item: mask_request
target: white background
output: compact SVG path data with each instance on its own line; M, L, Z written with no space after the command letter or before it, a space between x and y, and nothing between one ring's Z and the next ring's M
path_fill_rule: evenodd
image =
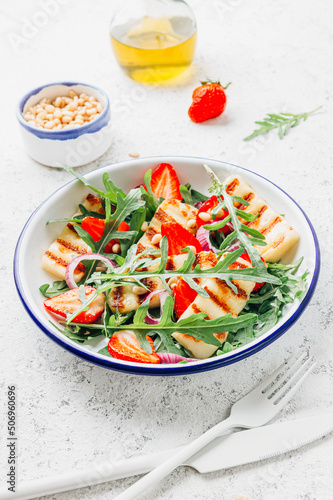
M17 385L19 480L30 479L85 466L91 461L109 457L116 460L137 454L184 444L227 415L231 405L298 347L310 348L319 365L277 420L286 420L333 410L332 269L332 158L332 59L332 3L328 0L278 0L240 0L190 1L198 20L198 44L194 64L184 77L171 85L151 87L140 86L123 75L114 60L108 38L108 24L117 3L111 0L54 0L55 10L45 23L17 45L13 41L13 34L21 36L27 22L38 22L42 1L17 0L0 4L1 38L1 208L1 386L1 420L5 437L5 399L7 385ZM109 163L128 159L129 153L137 152L141 155L192 155L224 160L244 166L267 177L287 191L306 211L318 234L322 255L321 277L312 302L296 325L281 338L263 351L235 365L198 375L169 378L132 376L104 370L77 359L54 344L32 323L19 301L13 282L12 263L14 247L22 227L33 210L51 193L70 179L69 173L37 164L27 157L23 149L15 116L15 104L25 92L44 83L63 80L85 81L102 87L109 95L113 112L113 145L99 160L79 169L81 174ZM241 493L251 500L324 500L333 498L333 435L303 449L261 463L205 475L181 468L145 495L145 499L193 500L233 500ZM187 116L192 91L204 77L220 78L223 83L233 82L227 91L229 103L222 117L201 125L193 124ZM247 144L241 141L267 112L308 112L321 105L323 110L295 129L282 141L273 133ZM57 500L110 499L134 481L130 479L53 496ZM7 472L5 440L0 442L2 482Z

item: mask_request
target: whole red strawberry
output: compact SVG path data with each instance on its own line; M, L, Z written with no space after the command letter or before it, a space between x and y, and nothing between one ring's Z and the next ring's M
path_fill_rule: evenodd
M227 100L225 90L229 85L230 83L224 87L218 82L207 81L209 82L200 82L203 84L194 90L192 97L193 101L188 112L190 118L193 122L198 123L214 118L222 114L226 106Z

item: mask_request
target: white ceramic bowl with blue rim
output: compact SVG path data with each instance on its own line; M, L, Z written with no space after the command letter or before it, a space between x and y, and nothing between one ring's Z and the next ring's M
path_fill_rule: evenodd
M60 163L75 167L84 165L98 158L110 147L112 140L112 135L110 117L110 103L107 95L102 89L88 84L73 82L61 82L45 85L35 89L26 94L19 102L17 108L17 115L25 148L28 155L41 164L52 167L58 167ZM32 126L22 116L30 107L36 105L42 98L48 98L52 100L59 96L69 96L70 89L79 94L84 93L90 96L94 96L103 106L102 112L93 120L77 128L60 130L50 130Z
M68 217L75 213L78 205L90 191L81 182L74 180L58 190L41 204L31 216L24 227L17 244L14 261L14 276L19 295L27 311L33 320L46 335L66 350L87 361L106 368L141 375L178 375L200 372L217 368L236 362L253 354L266 347L287 331L298 319L308 304L313 293L318 279L320 263L320 253L316 234L307 216L298 204L283 190L258 174L232 164L208 159L177 156L173 157L153 157L127 161L107 166L86 175L87 180L103 190L102 175L107 171L114 182L126 191L142 183L144 173L147 169L155 167L162 162L172 163L183 185L189 181L194 188L207 193L210 181L202 166L206 162L217 174L221 180L232 174L241 175L279 213L285 214L286 220L300 233L300 241L284 257L282 261L286 263L294 261L303 255L304 259L299 272L309 271L307 292L302 300L288 305L278 323L266 333L246 345L224 355L185 364L168 364L152 365L123 361L101 355L96 352L107 345L107 339L100 337L81 345L71 341L50 324L50 317L43 306L44 298L39 291L39 286L45 283L52 283L55 279L41 268L40 262L43 253L59 234L63 225L56 223L46 226L46 222L51 219Z

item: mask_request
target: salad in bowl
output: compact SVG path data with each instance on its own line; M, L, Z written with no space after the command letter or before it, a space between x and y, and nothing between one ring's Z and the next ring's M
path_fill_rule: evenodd
M301 209L283 193L283 206L289 203L296 211L292 218L306 228L307 235L300 236L299 230L264 198L266 192L261 192L269 181L259 179L259 190L248 182L248 171L228 165L222 178L218 162L192 161L196 189L192 185L191 175L184 179L184 173L190 173L189 159L184 159L186 169L180 165L181 177L172 158L159 163L150 158L151 168L144 168L144 160L130 162L140 185L126 191L116 183L115 177L106 168L98 184L66 167L77 178L85 193L74 214L46 220L47 225L63 226L41 255L40 265L49 279L39 287L39 309L42 299L43 319L37 318L24 291L19 263L25 231L21 235L16 254L16 283L23 302L33 318L53 339L79 356L106 367L135 373L172 374L192 372L215 368L238 360L268 345L293 324L311 298L318 276L319 252L314 231ZM310 262L316 261L308 273L298 249L299 243L306 236L312 238ZM198 181L201 177L208 186L203 193L198 190ZM56 206L53 201L51 213L56 215ZM276 195L279 190L272 184L271 190ZM170 372L162 371L166 367L174 367ZM98 171L92 174L96 180Z

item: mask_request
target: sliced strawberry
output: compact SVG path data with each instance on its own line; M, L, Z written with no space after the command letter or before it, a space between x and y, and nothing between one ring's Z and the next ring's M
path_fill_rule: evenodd
M200 218L200 213L204 213L203 212L211 214L212 210L217 206L218 206L219 202L218 198L214 195L207 200L203 204L198 211L197 215L196 220L198 227L202 227L200 226L204 225L208 223ZM217 222L224 219L228 214L228 211L222 208L221 208L218 214L214 220L214 222ZM228 226L224 226L220 231L222 231L226 235L230 232L230 228Z
M259 291L264 285L265 283L263 282L261 283L257 283L251 293ZM251 260L247 252L243 252L240 257L247 261L251 263ZM267 266L267 265L263 257L261 257L262 262Z
M81 307L81 301L79 298L79 289L75 288L61 294L48 299L44 301L44 306L48 311L61 317L66 318L66 311L68 311L71 315ZM100 294L89 306L89 310L80 312L73 321L80 323L84 323L88 324L93 323L100 318L104 310L105 304L105 298L104 294ZM87 297L88 297L95 293L96 289L93 287L85 286L85 292Z
M118 331L113 334L108 344L108 349L111 355L115 358L128 361L142 363L159 364L160 360L155 351L153 341L148 335L146 337L152 348L152 354L149 354L142 349L134 332L127 330L121 330L123 331Z
M93 239L94 241L98 241L102 237L105 225L105 223L104 219L100 219L93 217L86 217L82 220L81 227L84 229L88 232Z
M178 320L185 311L192 303L195 299L198 293L194 290L185 282L183 278L179 278L175 286L172 291L174 299L174 309Z
M152 174L151 181L151 188L154 194L158 197L162 197L167 200L171 200L175 199L181 201L182 201L182 196L180 192L180 182L178 178L177 173L171 165L167 163L161 163L157 168Z
M87 231L93 239L95 241L99 241L102 237L105 227L105 223L104 219L100 219L93 217L87 217L82 220L81 227ZM112 248L115 243L119 243L119 240L113 239L106 245L105 249L105 253L112 253ZM119 231L129 231L129 225L124 221L122 221L118 228Z
M197 253L201 252L202 248L200 243L195 237L195 236L182 226L176 222L168 222L161 225L161 232L162 236L167 236L169 245L168 255L177 255L182 253L181 250L187 246L195 246Z

